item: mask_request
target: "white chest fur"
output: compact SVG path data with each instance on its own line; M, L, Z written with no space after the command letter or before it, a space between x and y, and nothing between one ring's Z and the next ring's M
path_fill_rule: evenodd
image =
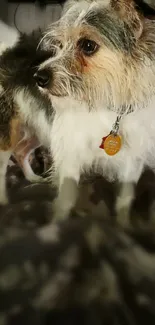
M53 102L56 112L51 131L51 148L54 159L56 169L70 177L75 176L80 173L85 169L88 170L93 166L111 180L117 178L122 182L137 181L145 164L150 166L154 166L155 146L155 107L152 103L146 108L124 116L120 123L120 133L122 137L122 147L119 153L112 157L107 155L104 150L99 148L103 137L109 134L116 119L117 115L113 112L108 110L102 109L95 111L88 112L88 108L83 104L75 103L68 99L59 99L53 98Z

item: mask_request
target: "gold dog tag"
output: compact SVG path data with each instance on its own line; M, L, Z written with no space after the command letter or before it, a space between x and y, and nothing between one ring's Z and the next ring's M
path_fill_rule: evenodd
M118 134L116 135L112 133L110 134L106 137L105 136L102 140L102 142L100 146L101 149L104 149L107 154L108 155L112 156L119 152L121 148L122 142L121 138Z
M107 155L112 156L116 154L120 151L122 145L122 141L121 137L118 133L119 129L119 124L122 116L120 115L118 115L116 120L110 133L110 134L102 138L102 142L100 146L99 147L100 149L104 149L107 154Z
M122 143L121 138L117 133L117 135L113 134L111 134L107 137L106 138L104 142L104 149L106 153L110 156L112 156L116 154L120 151Z

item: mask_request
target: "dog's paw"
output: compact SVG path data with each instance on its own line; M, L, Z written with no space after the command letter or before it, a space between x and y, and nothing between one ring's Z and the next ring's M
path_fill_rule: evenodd
M118 224L119 224L124 227L128 227L130 223L130 213L131 209L135 194L135 189L134 184L130 183L124 183L121 188L119 195L116 199L116 203L115 208L117 219Z
M125 197L127 198L122 197L118 197L116 203L116 208L115 206L116 212L116 220L118 224L124 227L128 227L130 222L130 215L131 201L131 197Z
M56 198L53 202L52 208L52 212L53 220L62 220L66 219L70 216L71 208L70 210L70 205L65 202L65 204L60 200L58 199L60 198Z

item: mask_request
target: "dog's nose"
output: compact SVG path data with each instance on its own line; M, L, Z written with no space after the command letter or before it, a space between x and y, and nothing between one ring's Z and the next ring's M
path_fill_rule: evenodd
M34 74L34 78L39 87L44 88L48 86L50 81L50 76L49 71L45 70L39 70Z

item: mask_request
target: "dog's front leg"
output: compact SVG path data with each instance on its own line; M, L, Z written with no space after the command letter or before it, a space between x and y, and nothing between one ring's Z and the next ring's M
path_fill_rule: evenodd
M133 201L135 197L135 190L137 183L139 180L142 173L144 167L143 163L140 162L128 161L128 165L126 165L126 169L124 171L124 176L122 180L119 192L117 197L116 198L116 204L115 208L116 210L117 222L121 225L125 227L128 227L130 223L130 214Z
M59 181L58 188L58 195L54 202L53 207L54 216L52 217L55 219L63 219L69 217L69 215L72 209L75 205L77 200L78 192L78 185L80 177L80 174L77 169L72 168L70 164L67 170L59 170L59 176L58 183Z
M126 183L122 183L120 187L118 196L116 198L116 212L117 222L122 226L126 227L129 225L130 219L130 212L133 200L134 200L135 195L135 188L136 184L133 182L127 183L129 182L124 182Z

